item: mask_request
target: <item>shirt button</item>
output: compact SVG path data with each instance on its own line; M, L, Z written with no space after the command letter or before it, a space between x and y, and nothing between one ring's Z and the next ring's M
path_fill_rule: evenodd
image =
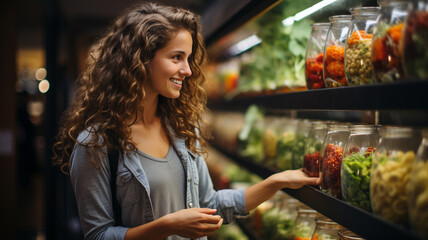
M191 178L188 178L187 181L190 182L191 182Z
M188 204L189 208L192 208L193 206L193 204L191 202Z

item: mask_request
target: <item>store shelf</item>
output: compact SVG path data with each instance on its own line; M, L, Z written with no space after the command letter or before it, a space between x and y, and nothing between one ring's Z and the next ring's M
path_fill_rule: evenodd
M408 229L388 222L368 212L355 207L343 201L330 196L312 186L304 186L303 188L297 189L283 189L283 191L324 215L330 218L336 222L367 239L393 239L420 240L422 239L411 233ZM277 170L268 168L260 164L254 163L248 159L240 157L235 154L225 150L220 147L214 145L214 147L238 164L263 178L266 178L271 175L278 172Z
M208 106L212 109L230 109L230 110L247 108L250 104L255 104L269 108L286 109L292 110L296 109L329 110L422 110L428 110L428 102L426 96L428 89L428 81L420 81L416 82L405 82L382 84L360 86L320 89L301 91L250 97L239 97L229 101L210 101Z

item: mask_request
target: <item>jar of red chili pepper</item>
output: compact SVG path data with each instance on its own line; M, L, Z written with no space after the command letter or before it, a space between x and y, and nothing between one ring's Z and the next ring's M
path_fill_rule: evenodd
M320 179L321 177L320 189L328 194L332 196L340 199L342 198L341 189L341 178L340 176L341 166L344 148L348 140L349 134L349 125L345 124L332 124L328 126L328 130L321 149L320 164Z
M304 163L303 170L308 176L313 177L319 177L319 160L320 150L327 132L327 122L320 121L316 121L311 123L311 127L309 131L305 147L304 154Z
M306 47L305 64L305 72L307 87L309 89L313 89L326 88L323 80L323 59L325 43L328 31L330 27L331 23L315 23L311 25L311 33L308 39Z
M344 200L351 204L367 211L371 212L370 193L370 175L371 171L373 154L376 150L379 140L379 135L376 126L372 125L354 125L349 127L350 134L346 145L344 151L341 169L341 180L342 196Z
M401 61L402 57L402 51L399 46L402 38L403 23L407 15L409 1L379 0L379 3L381 7L373 32L372 54L373 76L375 82L393 82L402 80L404 75Z
M359 7L355 8L351 8L350 10L352 17L350 28L348 32L348 37L345 52L345 73L348 85L353 86L367 84L372 82L372 65L371 61L372 43L372 36L373 30L379 10L379 7Z
M347 86L347 83L345 75L344 56L345 52L345 48L349 26L351 19L351 15L337 15L331 16L329 18L331 25L328 32L326 40L324 55L323 60L323 77L326 87L330 88L333 87L338 87Z
M402 40L403 50L403 63L406 80L424 80L428 79L428 40L427 42L428 34L428 0L423 0L419 1L417 5L413 4L410 5L410 9L404 29L404 36Z

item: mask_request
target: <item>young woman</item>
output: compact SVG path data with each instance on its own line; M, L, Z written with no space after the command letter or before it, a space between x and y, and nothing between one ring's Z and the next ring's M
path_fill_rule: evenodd
M79 79L73 102L64 114L57 142L54 146L57 164L61 165L64 172L69 173L77 201L82 228L86 239L204 239L216 231L224 223L232 221L236 215L244 215L283 188L298 188L307 184L318 185L318 178L309 178L300 170L280 172L245 190L227 190L215 191L203 158L207 143L205 134L199 130L206 102L206 95L203 88L204 78L200 68L205 60L205 51L201 35L198 16L186 10L152 3L143 3L132 8L120 16L97 43L89 58L87 69ZM121 209L122 226L115 224L110 187L110 169L107 152L120 149L120 154L117 172L117 199Z

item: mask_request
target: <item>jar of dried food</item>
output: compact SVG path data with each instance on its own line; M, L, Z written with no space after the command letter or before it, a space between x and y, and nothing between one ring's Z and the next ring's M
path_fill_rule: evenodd
M342 198L341 189L341 179L340 174L344 148L348 140L349 134L349 125L345 124L332 124L328 126L328 130L321 149L320 164L320 176L321 180L320 185L320 189L330 195L340 199Z
M326 87L330 88L334 87L338 87L347 86L347 83L345 73L344 56L348 30L351 19L351 15L336 15L329 17L331 24L327 35L324 54L323 61L323 77Z
M311 25L311 33L308 39L306 47L305 64L305 72L307 87L309 89L315 89L324 88L325 86L323 79L323 59L325 43L328 31L330 27L331 23L315 23Z
M424 129L422 133L423 139L418 149L413 166L409 184L408 185L408 198L409 216L411 227L415 232L423 237L423 238L428 239L428 129Z
M421 139L420 132L409 127L402 127L384 126L379 129L380 135L380 140L376 151L373 157L372 169L370 183L370 194L373 213L391 222L405 226L408 226L408 196L406 188L409 181L416 150L417 150Z
M400 44L403 28L403 23L407 15L409 1L383 0L378 0L381 7L376 23L373 34L372 56L373 72L374 82L394 82L403 79L403 71L401 59L402 59L402 53L399 46Z
M304 155L304 165L303 170L308 176L313 177L319 177L319 159L321 147L327 132L327 122L321 121L316 121L312 122L310 131L309 132L305 148Z
M409 14L404 29L404 35L402 40L403 50L403 64L406 80L424 80L428 79L428 40L427 42L428 34L428 0L420 0L415 4L411 4Z
M325 217L320 217L315 219L316 223L316 227L312 236L312 240L338 240L339 238L338 232L343 229L343 227L330 219Z
M277 155L275 161L276 167L281 170L288 170L292 169L292 150L294 143L295 139L296 129L298 121L297 119L287 118L282 118L281 121L281 126L279 130L277 148Z
M351 8L350 10L352 17L350 28L349 27L347 42L345 50L345 73L348 85L353 86L367 84L372 82L372 66L371 59L373 30L379 10L379 7L359 7L355 8Z
M315 210L306 208L298 208L298 214L293 226L292 231L292 238L290 239L297 240L310 240L312 236L316 226L315 218L319 216L320 216Z
M371 171L373 154L376 150L379 140L379 135L375 126L371 125L354 125L349 127L350 133L346 146L345 146L341 169L341 186L343 199L351 204L367 211L371 212L370 193L370 175Z

